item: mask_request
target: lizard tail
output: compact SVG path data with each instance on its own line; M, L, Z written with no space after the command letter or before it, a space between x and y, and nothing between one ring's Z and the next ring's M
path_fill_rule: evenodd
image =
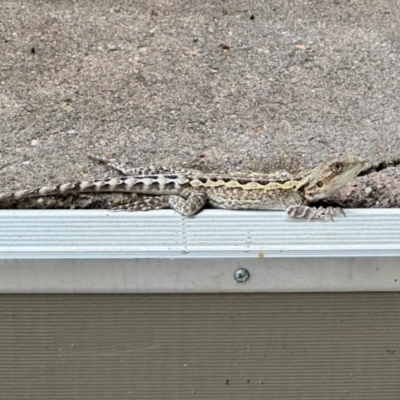
M136 182L134 178L124 179L112 178L114 179L87 181L80 181L73 183L67 183L49 187L39 187L34 189L22 190L9 193L4 193L0 194L0 201L15 200L36 197L59 195L64 195L74 193L114 192L135 192L134 187Z

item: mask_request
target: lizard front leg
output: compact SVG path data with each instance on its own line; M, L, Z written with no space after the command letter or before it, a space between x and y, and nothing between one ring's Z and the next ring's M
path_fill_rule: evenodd
M304 205L289 205L285 210L287 214L293 218L304 219L331 219L333 222L333 217L337 215L341 214L345 216L343 209L339 207L327 207L325 208L321 206L317 208Z

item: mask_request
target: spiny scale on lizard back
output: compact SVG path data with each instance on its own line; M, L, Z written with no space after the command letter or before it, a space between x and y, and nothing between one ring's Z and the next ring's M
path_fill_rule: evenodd
M279 171L275 173L244 172L238 172L216 173L204 173L196 171L193 173L186 173L185 175L192 179L199 179L203 180L207 179L210 181L215 181L219 179L226 182L230 180L234 180L246 182L262 182L266 183L271 182L282 182L280 183L295 179L293 175L285 171Z
M48 187L41 187L29 190L22 190L7 194L0 194L0 201L15 199L19 199L55 195L66 195L72 193L96 193L119 192L134 193L136 192L154 194L179 194L185 187L202 188L224 187L227 188L241 188L245 190L282 188L283 189L296 189L297 182L294 180L292 175L284 171L275 173L254 173L236 172L220 174L213 173L207 174L194 170L187 170L185 176L181 173L176 173L154 174L146 175L145 172L154 172L153 166L148 169L142 168L135 171L141 173L137 176L131 176L119 178L112 178L103 180L81 181L73 183L66 183Z

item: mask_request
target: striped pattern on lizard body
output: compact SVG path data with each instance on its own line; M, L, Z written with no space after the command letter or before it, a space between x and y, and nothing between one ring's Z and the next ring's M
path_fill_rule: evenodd
M137 175L124 177L62 184L52 187L42 187L31 190L22 190L7 194L0 194L0 201L78 193L135 193L140 195L135 200L116 209L123 210L147 210L165 208L172 208L186 216L195 215L207 202L213 207L229 209L252 209L285 210L291 216L297 218L329 218L343 211L339 208L319 208L309 207L311 203L330 196L352 179L363 169L365 162L355 157L343 157L325 161L313 169L295 176L285 171L280 171L273 173L241 173L237 172L217 174L213 173L207 174L194 170L179 170L162 167L150 167L127 170L112 160L89 156L91 158L105 163L112 168L126 175L132 173Z

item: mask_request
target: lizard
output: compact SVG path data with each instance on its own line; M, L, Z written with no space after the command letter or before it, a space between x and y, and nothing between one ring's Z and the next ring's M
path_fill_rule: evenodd
M153 167L126 169L114 160L88 155L93 160L104 163L113 169L118 171L124 176L110 179L81 181L48 187L43 187L0 194L0 202L20 200L37 197L87 193L125 193L133 196L126 203L113 208L115 210L144 211L167 208L172 208L184 216L193 216L208 203L213 207L222 209L285 210L290 217L309 219L329 219L333 220L333 216L344 213L340 207L314 207L309 204L326 198L332 195L361 172L366 163L358 157L348 156L327 159L313 168L294 175L285 171L279 171L272 173L242 172L206 173L196 170L175 169L166 167Z

